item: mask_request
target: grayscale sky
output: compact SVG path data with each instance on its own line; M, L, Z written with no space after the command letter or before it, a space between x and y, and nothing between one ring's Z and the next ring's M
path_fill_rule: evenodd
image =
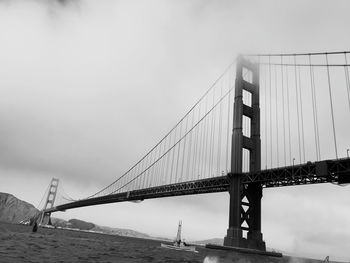
M341 50L350 50L350 5L349 1L296 0L254 1L223 0L219 1L200 0L154 1L87 1L1 0L0 5L0 191L10 193L35 205L39 203L52 177L59 177L65 192L74 198L82 198L94 193L111 182L131 166L169 130L207 89L240 52L287 53ZM267 246L300 255L322 257L329 255L336 259L350 260L348 245L350 241L350 188L331 185L318 185L264 190L262 222L262 229ZM146 200L141 204L129 203L112 204L78 209L55 215L64 219L77 218L107 226L132 229L156 236L175 237L178 219L183 219L183 234L186 239L195 240L225 236L228 223L228 193Z

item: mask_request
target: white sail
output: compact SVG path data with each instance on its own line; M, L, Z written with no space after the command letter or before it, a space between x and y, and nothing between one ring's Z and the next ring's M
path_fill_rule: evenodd
M176 242L179 243L181 242L181 235L182 221L180 220L179 222L177 234L176 238Z
M195 246L191 246L184 243L181 239L182 221L180 220L179 222L177 234L176 239L173 245L167 244L165 244L161 243L161 247L171 249L183 251L188 251L197 253L199 252L195 250L196 248Z

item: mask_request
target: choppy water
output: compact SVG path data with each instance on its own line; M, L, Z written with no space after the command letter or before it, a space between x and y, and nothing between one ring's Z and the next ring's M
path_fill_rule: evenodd
M200 263L216 263L237 262L242 263L265 262L289 262L281 259L267 257L263 258L256 256L249 256L231 252L206 249L201 247L197 247L198 253L171 250L165 249L160 247L160 241L134 238L73 231L57 229L47 229L39 228L38 232L32 234L30 226L15 225L0 223L0 262L108 262L121 262L125 263L144 262L152 262L173 263L177 262Z

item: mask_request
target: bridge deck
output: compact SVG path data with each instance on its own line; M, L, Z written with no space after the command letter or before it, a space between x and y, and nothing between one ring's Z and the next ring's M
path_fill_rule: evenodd
M254 173L242 173L242 184L260 183L264 188L324 183L350 183L350 159L346 159L330 160L316 162L278 168L264 170ZM165 197L186 195L207 193L222 192L227 191L230 183L230 177L234 176L232 173L224 176L172 184L137 190L81 200L57 206L47 210L44 212L49 212L64 211L70 209L81 207L103 204L127 201L131 201L148 199Z

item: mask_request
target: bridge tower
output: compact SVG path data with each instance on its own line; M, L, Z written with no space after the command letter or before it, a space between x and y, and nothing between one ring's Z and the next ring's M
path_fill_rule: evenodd
M231 157L231 173L229 173L230 183L229 192L230 196L229 213L229 226L226 237L224 239L224 246L230 246L266 250L261 231L261 210L262 184L256 183L247 185L241 184L242 176L243 151L246 150L249 154L249 172L255 172L261 170L261 152L260 129L259 85L259 66L247 60L240 56L237 62L235 88L233 127ZM243 117L250 119L250 134L243 135ZM249 94L251 101L250 105L244 104L243 99L243 93ZM243 237L243 230L247 231L247 238ZM243 78L243 73L248 73L248 78Z
M40 217L39 224L47 224L51 225L51 213L48 213L44 212L44 211L53 207L54 205L55 200L57 192L59 181L59 179L53 177L50 183L48 194L46 199L45 204Z

